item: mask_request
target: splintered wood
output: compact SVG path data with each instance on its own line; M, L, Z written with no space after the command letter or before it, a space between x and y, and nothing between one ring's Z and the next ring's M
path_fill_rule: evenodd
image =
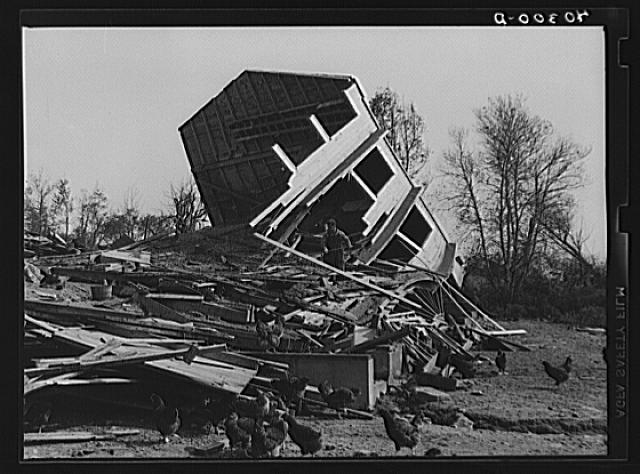
M227 258L219 258L220 265L167 266L153 265L142 243L134 253L129 246L113 251L50 257L46 271L74 282L67 290L42 292L27 286L24 305L25 347L30 349L53 340L70 349L57 357L29 356L25 368L24 395L47 388L137 383L121 370L131 367L142 368L141 377L173 377L209 389L245 397L247 388L259 378L258 372L266 370L275 377L288 372L290 366L255 355L274 353L307 354L374 354L390 346L401 348L404 371L433 374L419 379L448 388L454 385L441 378L450 378L453 367L449 364L435 365L435 361L451 353L471 362L470 346L482 340L492 340L523 351L529 348L503 337L522 334L523 330L507 330L478 308L451 280L415 267L409 270L391 266L359 265L341 271L295 248L255 233L251 244L242 244L253 252L285 251L284 258L261 258L259 253L243 264L230 264ZM114 283L114 296L99 302L90 300L89 284ZM455 315L445 312L445 301L459 312ZM64 294L74 290L72 303ZM37 261L27 276L37 273ZM231 240L234 234L220 234ZM161 237L153 245L163 245Z

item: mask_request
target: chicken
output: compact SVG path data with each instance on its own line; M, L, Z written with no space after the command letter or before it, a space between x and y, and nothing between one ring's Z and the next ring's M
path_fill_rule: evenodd
M379 408L378 410L383 419L386 433L393 442L395 446L396 452L398 452L404 447L408 447L413 452L419 441L419 429L407 420L393 414L387 408Z
M153 393L150 398L154 409L154 419L156 427L162 436L165 443L169 443L169 436L175 435L180 427L181 421L177 407L171 407L167 406L164 400L157 394Z
M495 359L495 363L500 373L505 373L506 367L506 354L501 350L499 350L497 355Z
M569 355L561 367L563 369L569 374L571 372L572 368L572 359Z
M303 400L306 388L309 381L308 377L298 377L293 375L286 378L276 379L271 382L272 387L277 390L287 404L292 404L295 406L296 414L300 414L302 412L303 404Z
M420 428L425 425L425 421L424 412L422 411L418 411L420 412L416 413L411 421L412 425L419 429Z
M208 400L204 399L199 403L195 404L187 404L179 407L179 411L181 420L181 428L189 427L189 430L194 429L202 430L208 434L210 434L212 428L214 428L214 424L211 419L211 414L207 406Z
M452 355L452 351L447 346L443 346L439 351L437 356L436 363L437 366L443 369L449 364L449 360L451 355Z
M264 419L269 414L270 408L270 401L263 391L257 389L258 394L255 400L247 400L237 399L232 405L233 410L237 412L238 415L242 417L247 417L255 419Z
M279 457L281 449L284 445L289 430L289 426L286 420L284 420L281 416L277 416L276 420L272 420L268 427L266 428L267 440L268 441L267 446L271 457Z
M341 413L346 415L346 409L355 402L355 397L360 393L359 389L350 389L343 387L334 390L331 386L328 381L325 381L318 386L321 397L326 404L337 412L339 417L341 417Z
M424 457L431 458L431 457L435 457L442 454L441 450L438 448L431 448L427 450L426 450L424 454Z
M317 452L322 449L323 445L321 431L312 428L301 424L297 421L293 415L289 414L285 414L283 417L288 424L288 432L291 439L301 450L303 456L307 454L313 455Z
M288 411L286 403L284 401L281 396L274 396L272 406L278 409L283 411L285 413Z
M284 419L279 419L266 428L264 422L255 422L254 429L251 438L251 456L255 458L268 457L279 457L281 448L286 438L288 431L288 424Z
M548 376L555 380L557 386L564 382L568 379L568 374L563 368L559 367L555 367L546 361L542 362L544 369Z
M232 405L236 399L228 396L224 396L221 398L213 399L207 399L205 404L208 412L209 419L215 431L216 435L219 433L219 425L230 415L233 410Z
M258 389L257 392L257 396L254 402L254 419L258 420L262 419L267 416L270 411L270 401L264 392Z
M264 321L257 319L256 324L257 338L260 349L266 351L270 346L269 339L270 341L270 327Z
M52 404L47 401L40 401L30 404L25 403L23 411L24 419L28 426L38 429L38 432L41 433L44 426L49 422L52 412Z
M232 412L227 418L224 423L226 436L229 440L229 447L232 449L239 445L245 449L249 446L251 438L251 434L254 428L247 420L250 419L244 418L241 420L236 412Z
M462 376L464 378L473 378L475 375L475 368L472 361L464 359L462 355L457 354L451 354L449 358L449 364L453 366Z
M284 332L284 320L283 316L278 314L275 321L272 326L270 335L269 342L273 350L277 350L280 344L280 340Z
M287 407L283 400L279 397L272 397L270 400L270 406L268 414L263 418L268 424L272 424L278 420L283 414L287 412Z
M256 318L256 328L258 344L261 349L267 351L276 351L279 347L281 338L284 332L284 320L283 316L278 314L271 326L264 321L263 318Z

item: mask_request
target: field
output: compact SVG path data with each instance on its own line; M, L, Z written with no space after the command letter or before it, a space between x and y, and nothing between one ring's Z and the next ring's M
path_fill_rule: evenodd
M507 374L498 375L492 361L496 352L480 352L486 359L475 378L465 381L463 388L451 393L451 401L437 406L446 413L461 409L473 423L473 428L440 425L437 419L422 427L421 441L414 453L419 457L429 448L439 448L441 457L488 456L546 456L551 455L606 456L607 376L601 351L605 341L604 334L590 334L565 325L536 321L503 322L505 327L526 329L528 334L513 339L529 346L532 351L508 352ZM106 441L24 445L24 459L63 458L83 459L152 458L186 458L191 456L185 448L194 447L205 448L217 441L227 441L222 430L218 435L186 426L167 444L160 442L159 435L154 429L149 411L128 409L107 405L94 406L63 400L55 404L49 425L42 431L57 430L102 432L105 428L123 428L140 430L138 434ZM397 454L385 432L382 420L378 415L372 420L349 418L339 419L329 411L298 418L300 422L322 429L325 446L315 457L407 456L412 454L406 449ZM558 365L568 356L573 356L574 368L568 381L559 387L545 374L541 363L542 359ZM301 457L300 450L288 439L280 455L290 458Z

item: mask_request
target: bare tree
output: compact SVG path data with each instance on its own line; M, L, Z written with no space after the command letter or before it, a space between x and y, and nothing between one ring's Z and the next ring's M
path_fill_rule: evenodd
M161 213L159 214L145 214L140 220L140 230L143 240L157 234L170 231L172 228L172 216Z
M138 227L138 222L140 218L140 206L139 191L134 186L127 189L124 200L122 213L124 226L124 234L130 238L135 240Z
M57 181L53 198L53 213L56 220L60 221L64 226L64 237L66 241L69 236L71 216L74 208L70 185L68 179L63 178Z
M582 226L577 227L573 224L575 216L571 209L564 209L557 213L548 215L541 224L545 233L551 242L560 250L573 259L582 267L585 272L590 272L594 271L595 265L593 259L588 258L585 254L584 245L589 236Z
M50 204L50 195L54 188L41 169L37 174L30 174L24 196L24 209L26 224L31 231L40 235L44 235L48 232L52 216Z
M102 189L97 184L92 193L90 194L85 190L81 190L80 203L80 209L79 224L76 230L76 237L84 243L87 247L91 248L95 247L99 240L103 236L108 215L108 198Z
M501 285L505 291L506 303L514 302L536 259L537 253L550 235L544 228L550 226L551 217L570 212L575 204L570 192L582 184L581 160L590 152L565 138L554 139L551 124L528 111L521 96L503 96L489 99L489 105L475 111L481 150L475 154L465 148L466 131L452 131L454 146L444 154L446 176L450 178L451 191L449 196L456 208L459 221L470 228L477 243L477 255L494 285Z
M387 87L378 91L370 100L369 105L380 126L388 131L387 138L388 142L403 166L412 178L417 177L426 164L430 154L429 150L424 142L425 127L423 118L419 115L413 103L405 104L394 91Z
M173 207L172 208L176 234L185 233L195 231L198 223L206 216L206 209L201 199L196 186L193 180L189 180L182 183L176 187L172 184L170 188L170 195Z

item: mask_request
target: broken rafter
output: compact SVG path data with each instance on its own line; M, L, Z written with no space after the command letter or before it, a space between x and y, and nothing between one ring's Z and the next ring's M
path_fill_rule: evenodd
M392 299L397 300L419 310L423 310L422 306L415 302L392 292L382 288L363 279L341 270L317 259L271 239L258 233L253 233L256 237L275 246L287 251L296 256L304 259L326 269L336 273Z
M368 350L381 344L387 343L395 340L403 338L411 333L411 326L405 326L398 330L354 346L343 351L347 353L356 353Z
M69 364L66 359L57 365L50 363L48 367L34 368L24 369L24 373L29 377L58 374L69 372L78 372L91 369L136 364L151 361L167 359L180 356L184 356L192 351L192 347L182 349L166 351L165 350L155 351L146 351L128 356L117 355L99 360L86 361L79 358ZM224 344L196 348L198 352L204 352L212 350L224 350L227 346Z
M482 317L491 323L497 328L502 331L505 331L505 328L491 318L478 307L462 293L445 280L443 280L442 283L447 286L448 289L453 293L458 296L466 303L471 307Z

